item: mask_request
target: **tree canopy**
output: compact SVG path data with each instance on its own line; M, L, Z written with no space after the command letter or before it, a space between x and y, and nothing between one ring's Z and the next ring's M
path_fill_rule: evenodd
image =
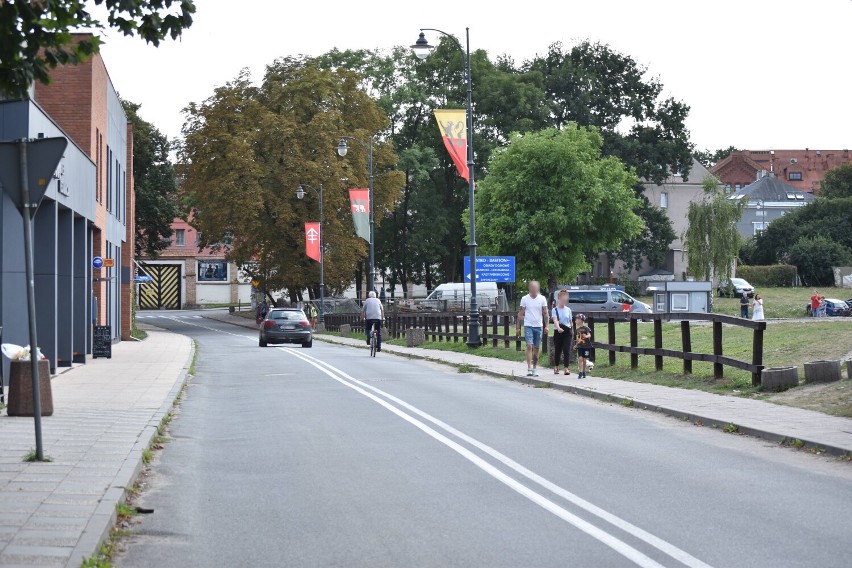
M632 189L637 177L616 158L600 156L604 137L595 129L566 123L561 130L553 128L534 133L511 135L509 146L495 151L488 165L489 175L478 185L476 194L477 236L482 254L516 255L516 271L520 279L546 279L552 288L559 280L572 279L588 268L587 252L617 248L623 240L637 236L642 229L642 221L634 212L637 199Z
M246 70L201 104L191 104L185 111L188 117L183 130L185 139L180 151L182 187L193 208L193 222L202 235L200 245L221 249L246 273L261 278L267 290L288 290L293 300L306 288L317 291L319 266L305 256L304 221L319 221L315 196L298 201L294 193L299 184L324 185L325 280L331 292L340 291L350 283L357 265L366 254L367 243L355 235L346 188L368 186L367 155L360 145L352 144L345 160L334 152L340 135L352 136L364 141L387 127L387 116L359 86L358 78L351 71L321 69L305 58L282 58L269 65L261 85L255 86ZM378 141L374 148L375 206L377 223L396 200L403 182L401 173L393 169L398 159L390 144Z
M852 163L847 163L841 165L826 172L819 194L821 198L830 199L852 197Z
M718 179L712 176L708 176L703 180L704 196L701 201L694 201L689 204L688 215L688 227L684 235L684 246L687 257L687 273L701 280L710 280L715 277L724 280L730 280L734 260L740 248L741 240L737 227L737 223L747 202L743 200L732 200L720 189Z
M170 146L167 138L152 124L139 116L138 111L141 105L126 101L122 101L125 112L133 128L133 169L135 197L135 221L136 227L135 250L137 255L145 253L148 257L156 257L168 244L167 240L172 234L171 224L176 217L182 216L184 212L179 198L174 166L169 158Z
M58 0L42 1L6 0L0 2L0 74L0 92L14 98L28 98L28 89L36 81L46 83L50 81L49 70L59 65L75 64L86 59L98 51L101 41L96 35L89 37L73 35L78 31L95 31L108 27L114 28L128 36L138 36L155 46L168 37L175 39L192 24L192 15L195 11L194 0ZM106 21L96 13L105 12Z

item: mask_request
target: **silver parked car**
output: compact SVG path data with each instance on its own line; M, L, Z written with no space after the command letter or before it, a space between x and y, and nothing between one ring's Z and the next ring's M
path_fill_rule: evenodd
M609 311L618 312L647 313L653 313L651 306L632 297L626 293L613 287L606 287L577 289L568 288L568 305L574 313Z

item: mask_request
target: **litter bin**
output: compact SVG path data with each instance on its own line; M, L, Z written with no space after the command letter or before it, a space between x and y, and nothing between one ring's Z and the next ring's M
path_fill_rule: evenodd
M10 361L8 402L7 411L9 416L34 416L31 361ZM44 359L38 362L41 409L41 416L50 416L54 413L51 386L51 378L49 361Z

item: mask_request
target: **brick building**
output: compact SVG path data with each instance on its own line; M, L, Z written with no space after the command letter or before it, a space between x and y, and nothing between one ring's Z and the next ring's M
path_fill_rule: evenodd
M818 194L826 172L838 166L852 161L849 150L812 150L807 148L803 150L748 150L736 151L710 168L711 173L717 176L730 193L734 193L771 173L788 185L798 190L813 194Z
M36 84L34 100L94 162L96 169L95 204L95 218L92 224L92 256L114 259L114 267L95 270L92 286L96 324L112 326L113 340L129 339L131 330L131 279L133 260L134 225L133 148L132 130L102 58L97 55L78 65L60 66L50 72L51 80L49 85Z
M198 250L198 232L185 220L176 217L172 224L173 235L168 247L162 251L156 259L140 259L140 271L151 277L151 282L140 285L139 302L140 309L181 309L200 305L246 303L251 303L251 282L240 275L236 265L227 261L224 254L207 248Z

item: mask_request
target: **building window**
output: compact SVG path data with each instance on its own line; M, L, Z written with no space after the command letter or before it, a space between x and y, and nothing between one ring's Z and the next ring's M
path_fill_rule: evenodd
M726 194L730 194L731 192L731 186L730 184L726 184L725 187L725 192Z
M756 236L763 232L768 224L769 223L763 222L753 222L753 234Z
M660 208L664 209L668 207L668 193L664 192L660 194Z
M763 209L757 209L756 212L756 216L759 217L765 217L766 215L766 211Z
M803 179L803 173L801 172L789 172L788 175L788 180L791 181L802 181Z
M735 192L739 192L741 188L741 184L740 183L736 183L738 184L735 184Z
M175 242L176 246L181 247L185 246L185 229L175 229Z

